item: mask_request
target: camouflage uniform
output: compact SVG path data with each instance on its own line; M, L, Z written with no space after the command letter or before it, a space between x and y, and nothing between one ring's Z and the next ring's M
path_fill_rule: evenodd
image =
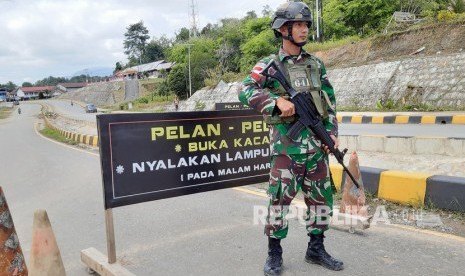
M311 212L320 210L323 205L328 210L332 210L333 201L332 196L333 188L331 184L328 160L328 155L321 149L321 143L310 130L304 129L297 140L291 140L286 134L294 118L280 118L277 114L276 100L284 95L283 90L278 81L269 79L259 73L272 59L279 60L282 68L284 67L291 84L296 89L302 91L310 87L296 87L289 70L293 66L311 63L318 66L318 71L312 73L312 77L318 76L317 84L310 88L316 89L321 94L320 90L326 92L326 100L322 100L322 107L324 111L323 122L329 134L337 136L337 124L334 91L326 75L325 67L321 61L303 50L298 57L291 57L281 48L278 56L270 56L259 61L244 81L244 89L238 93L241 102L250 106L263 114L266 120L270 125L270 147L272 152L270 178L268 191L269 201L267 223L265 227L265 233L269 236L281 239L286 237L288 230L287 222L285 218L289 205L300 189L302 189L307 207L307 230L309 234L321 234L328 229L329 213L316 215Z

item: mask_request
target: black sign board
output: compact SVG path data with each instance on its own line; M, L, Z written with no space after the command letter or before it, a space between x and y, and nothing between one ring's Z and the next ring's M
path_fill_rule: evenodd
M248 106L240 102L230 102L226 103L215 103L215 110L244 110L253 109Z
M103 114L97 116L105 205L105 209L159 199L268 181L270 155L268 126L263 123L262 116L253 110L231 110L225 111L116 114Z

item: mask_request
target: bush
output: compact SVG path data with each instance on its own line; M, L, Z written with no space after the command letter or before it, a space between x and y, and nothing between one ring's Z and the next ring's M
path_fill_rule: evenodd
M438 21L449 21L455 19L457 16L457 14L451 11L446 10L442 10L441 12L440 10L437 16Z
M141 97L137 99L137 102L143 104L148 104L149 100L147 97Z

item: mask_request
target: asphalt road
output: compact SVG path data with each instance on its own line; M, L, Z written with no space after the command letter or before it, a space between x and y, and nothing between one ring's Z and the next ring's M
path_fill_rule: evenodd
M71 101L67 100L44 100L44 102L53 106L56 112L63 114L67 117L73 119L87 121L91 122L95 122L96 118L95 115L99 113L86 113L84 107L79 105L80 104L75 103L71 106Z
M263 208L267 201L263 195L245 192L235 189L228 189L149 202L114 209L117 259L128 270L137 275L261 275L267 249L262 225L254 222L254 210ZM13 113L9 119L0 121L0 179L16 228L25 257L29 259L34 211L40 207L47 210L69 276L88 275L80 260L80 251L93 246L106 255L106 244L103 202L99 157L95 154L64 146L43 138L34 131L34 124L41 106L34 104L22 104L22 114ZM318 266L303 262L307 240L304 225L295 218L290 220L290 231L287 239L283 241L285 275L463 275L465 252L465 239L447 235L433 235L427 232L390 226L379 225L355 234L333 229L327 233L326 246L329 252L345 262L345 271L332 272Z

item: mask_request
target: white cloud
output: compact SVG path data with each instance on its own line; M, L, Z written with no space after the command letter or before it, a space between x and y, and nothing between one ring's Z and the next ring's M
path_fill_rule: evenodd
M165 35L171 37L183 27L189 27L189 13L191 0L152 1L148 0L134 0L130 1L114 0L93 1L89 0L0 0L0 8L3 12L0 21L0 83L11 81L20 86L24 81L34 82L49 76L69 76L77 71L97 66L113 67L117 61L126 62L123 47L124 34L128 26L142 20L149 31L149 36L158 37ZM196 0L198 27L201 28L208 23L216 24L219 19L230 17L242 18L249 10L254 10L260 16L264 5L268 5L273 9L286 0L258 0L254 1L246 0L218 0L214 1L202 0Z

